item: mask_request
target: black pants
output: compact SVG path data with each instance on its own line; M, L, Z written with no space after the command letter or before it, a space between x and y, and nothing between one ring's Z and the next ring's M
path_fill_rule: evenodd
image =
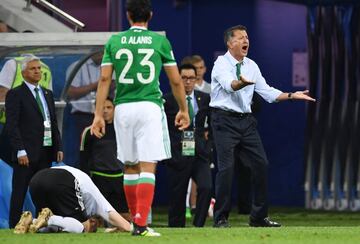
M168 182L170 194L169 199L168 222L169 227L185 227L186 197L189 180L191 178L197 183L197 191L196 210L193 222L193 225L197 227L203 227L207 216L211 197L212 184L210 167L208 162L202 159L198 158L183 157L185 162L180 162L184 167L177 167L175 162L173 161L167 164L167 168Z
M41 159L37 162L30 162L28 167L19 165L18 162L13 162L12 192L11 195L9 217L9 227L13 229L21 217L25 196L31 179L35 173L43 169L48 168L51 166L52 151L52 147L43 147L41 154ZM40 209L36 209L37 211Z
M118 213L128 213L129 211L124 191L123 186L123 176L119 177L106 177L93 174L91 178L94 183L98 188L103 195L114 208Z
M241 149L240 145L235 148L234 159L235 157L235 175L237 183L237 208L239 214L248 214L251 212L252 200L252 191L251 170L250 165L252 160L247 159L246 155Z
M85 210L85 205L81 193L79 184L76 178L71 173L64 169L51 168L42 170L35 174L31 180L29 186L32 199L37 209L41 209L46 207L50 208L55 215L66 217L72 217L81 222L87 221L87 216Z
M215 223L221 219L227 219L231 208L231 190L233 178L235 159L234 155L245 155L251 170L253 197L250 219L261 219L267 217L268 212L267 197L267 166L268 162L260 137L256 128L257 123L255 118L250 114L245 114L241 115L220 110L213 110L211 123L217 154L218 173L216 177L215 190L216 198L214 218Z

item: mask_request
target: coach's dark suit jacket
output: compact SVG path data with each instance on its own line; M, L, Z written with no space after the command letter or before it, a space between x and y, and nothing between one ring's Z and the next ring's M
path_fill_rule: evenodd
M165 102L165 111L167 116L171 145L172 158L166 161L167 168L168 182L171 197L169 201L168 223L169 227L185 227L185 204L187 188L190 177L197 183L197 195L196 210L193 222L194 226L200 227L204 226L209 206L211 195L211 175L210 166L208 161L210 152L210 143L205 139L204 134L205 130L204 126L206 119L209 123L209 106L210 98L208 94L194 90L194 95L198 108L195 118L195 156L182 156L182 151L181 138L182 132L175 127L174 122L175 117L178 111L178 106L175 99L171 93L164 96ZM189 129L194 129L191 124Z
M209 116L210 114L209 107L210 97L208 94L195 90L194 95L198 108L197 114L195 116L195 141L196 145L195 147L196 151L195 152L196 156L201 158L207 161L209 160L209 143L205 140L204 133L208 129L203 128L206 120L208 124L210 120ZM181 139L182 132L174 125L175 117L179 109L175 99L171 92L164 95L165 102L164 106L167 117L168 122L168 126L171 142L171 147L172 157L169 163L174 167L179 168L183 168L185 163L181 154L182 150ZM188 129L192 129L193 125L192 123ZM210 125L207 127L210 128Z
M6 106L6 120L5 129L11 145L12 151L12 160L17 162L17 151L25 149L30 162L35 162L40 160L40 152L43 144L44 128L44 120L36 100L27 85L24 83L16 88L9 90L6 97L5 108ZM62 151L62 146L55 113L55 106L52 92L49 90L42 87L43 91L50 115L52 132L52 141L53 161L56 161L56 155L58 151Z

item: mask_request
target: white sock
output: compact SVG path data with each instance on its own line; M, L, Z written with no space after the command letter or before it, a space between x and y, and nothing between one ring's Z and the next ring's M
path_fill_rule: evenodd
M192 180L190 177L188 186L187 190L186 199L186 207L189 208L190 208L190 198L191 192Z

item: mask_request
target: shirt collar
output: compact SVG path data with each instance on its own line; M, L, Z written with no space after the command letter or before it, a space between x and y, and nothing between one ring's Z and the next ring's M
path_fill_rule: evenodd
M229 51L227 51L224 56L227 58L232 65L232 66L236 66L237 63L239 63L238 60L237 60L233 57ZM245 64L248 62L248 58L246 57L244 57L242 63Z
M36 87L39 88L40 91L40 86L38 85L36 86L24 80L24 82L28 87L31 91L35 91L34 90Z
M202 89L204 88L205 84L205 80L203 80L201 84L202 85L200 85L196 83L195 86L196 87L201 90Z
M138 29L147 30L147 28L143 26L131 26L130 29Z
M190 96L191 97L191 101L195 101L195 97L194 90L193 90L190 95L186 95L186 96Z
M186 95L186 97L190 96L192 99L193 102L194 98L194 89L190 95Z

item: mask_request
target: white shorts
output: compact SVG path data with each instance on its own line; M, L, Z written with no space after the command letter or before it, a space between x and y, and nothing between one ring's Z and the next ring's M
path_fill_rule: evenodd
M144 162L155 162L166 159L171 158L170 140L169 138L166 115L163 108L152 102L144 101L140 102L135 102L116 105L114 117L114 126L116 135L117 149L117 156L119 160L125 164L130 165L137 164L139 161Z

